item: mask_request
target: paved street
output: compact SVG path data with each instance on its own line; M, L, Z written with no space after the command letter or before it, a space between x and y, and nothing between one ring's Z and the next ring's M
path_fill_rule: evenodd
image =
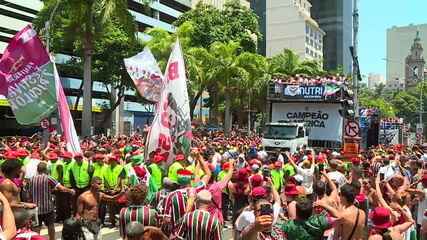
M116 228L113 229L109 228L102 228L101 231L102 239L105 240L116 240L121 239L119 234L119 230ZM232 230L230 229L226 229L222 231L224 235L223 238L225 240L231 240L232 238ZM55 226L56 234L56 239L61 239L61 237L62 225L58 224ZM41 232L41 235L47 238L48 236L47 228L43 228Z

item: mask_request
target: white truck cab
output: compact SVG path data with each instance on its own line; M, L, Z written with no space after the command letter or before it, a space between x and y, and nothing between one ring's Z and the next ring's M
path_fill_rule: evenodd
M305 127L304 123L297 123L275 122L265 124L264 132L262 140L262 144L265 151L270 152L279 150L284 151L288 151L292 153L296 152L297 149L303 146L308 146L308 131Z

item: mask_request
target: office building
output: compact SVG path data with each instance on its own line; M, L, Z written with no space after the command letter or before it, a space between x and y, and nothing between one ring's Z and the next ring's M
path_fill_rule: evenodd
M191 0L158 0L151 3L148 8L144 6L142 0L129 0L128 3L130 13L134 16L138 26L138 36L143 39L148 37L142 33L147 27L159 27L173 33L175 29L172 24L182 13L191 9ZM2 53L10 40L18 31L33 21L39 10L44 6L41 0L4 0L0 6L0 54ZM123 133L129 133L138 128L143 129L144 125L150 121L153 117L154 106L150 104L142 104L137 102L134 91L126 91L125 96L125 100L121 107L123 111L120 120L115 122L122 125ZM73 109L73 114L77 132L80 133L81 112L83 101L82 96L76 110L74 106L77 96L81 94L79 90L82 79L74 76L65 76L60 73L63 86L71 109ZM95 126L95 134L99 130L106 130L100 128L98 124L103 120L103 109L108 106L109 96L105 87L101 82L94 82L93 87L92 111L94 112L93 117L93 124ZM0 127L1 135L12 135L18 133L16 129L25 127L17 124L9 107L9 102L1 95L0 102ZM56 54L55 61L59 64L64 64L70 56L62 54Z
M392 83L396 79L401 79L403 82L405 79L405 73L406 65L405 60L407 56L411 54L411 48L417 35L417 32L419 32L419 42L424 49L427 45L427 24L416 25L410 24L412 25L398 27L394 26L388 29L387 30L387 48L386 59L384 59L386 62L386 78L387 82L392 81ZM427 55L425 50L421 56L426 60Z
M265 22L266 26L264 38L266 42L266 56L271 57L280 53L286 48L294 51L301 59L322 61L323 57L323 38L325 33L319 26L316 21L311 18L310 10L311 6L310 2L306 0L272 0L270 1L266 1Z
M396 78L394 79L386 80L386 87L384 87L388 90L405 90L405 79L401 78Z
M373 89L382 84L383 85L387 84L386 83L384 76L380 74L375 73L371 73L368 75L368 79L367 86L369 89Z
M323 40L323 65L326 70L335 70L341 66L345 74L348 74L352 72L352 58L349 49L349 47L353 45L353 21L352 17L353 13L353 0L309 0L312 5L311 12L312 18L316 20L322 30L324 30L326 34Z

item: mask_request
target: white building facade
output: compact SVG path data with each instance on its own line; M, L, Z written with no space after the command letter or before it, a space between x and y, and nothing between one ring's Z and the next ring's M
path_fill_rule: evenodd
M266 8L266 37L266 56L271 57L280 53L286 48L292 50L304 60L313 60L322 61L323 57L323 37L325 36L325 32L320 28L316 21L311 18L310 10L311 6L310 2L306 0L268 0Z
M369 89L372 89L378 86L378 85L383 84L385 85L386 83L384 76L380 74L374 73L370 73L368 76L368 80L367 85Z

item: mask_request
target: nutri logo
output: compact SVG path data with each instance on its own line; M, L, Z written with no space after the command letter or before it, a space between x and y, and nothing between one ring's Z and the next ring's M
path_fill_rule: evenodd
M315 99L319 99L323 97L325 89L324 86L307 86L291 85L287 85L284 89L284 95L285 97L294 98Z

